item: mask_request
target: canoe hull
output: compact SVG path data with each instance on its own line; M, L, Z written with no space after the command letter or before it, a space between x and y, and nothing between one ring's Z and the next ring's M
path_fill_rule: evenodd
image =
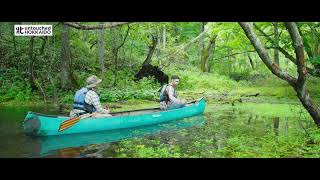
M65 130L61 132L58 131L60 124L64 121L70 118L65 116L42 116L36 113L32 112L28 112L28 113L23 124L23 127L26 134L37 136L45 136L58 135L80 133L101 131L119 129L130 128L161 123L181 119L202 114L204 111L206 104L205 100L203 98L190 106L178 109L171 110L137 115L119 116L115 116L104 118L89 118L81 120L70 128Z

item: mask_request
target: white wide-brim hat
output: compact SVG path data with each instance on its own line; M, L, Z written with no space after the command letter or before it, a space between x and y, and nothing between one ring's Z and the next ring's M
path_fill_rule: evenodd
M86 81L87 85L86 86L87 88L91 88L95 87L100 83L103 81L96 76L94 75L90 76Z

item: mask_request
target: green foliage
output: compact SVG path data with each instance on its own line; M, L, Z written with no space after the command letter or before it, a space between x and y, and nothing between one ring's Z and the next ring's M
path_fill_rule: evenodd
M179 86L176 88L179 90L211 90L209 91L216 90L230 90L236 86L237 84L236 82L232 80L228 77L214 73L205 73L201 72L198 68L194 67L187 68L189 69L187 70L183 70L183 68L173 67L174 68L166 69L166 72L170 78L173 74L177 75L181 78Z
M68 92L69 93L64 92L60 92L59 96L62 97L61 100L62 103L67 104L71 104L73 103L74 95L76 93Z
M155 84L153 78L144 78L142 79L136 83L131 80L128 80L124 82L121 82L119 86L110 88L103 88L99 90L100 94L100 97L102 102L113 102L125 100L136 99L159 100L158 99L158 90L160 86L159 84Z
M33 95L31 91L31 88L29 83L25 83L22 78L18 75L15 75L13 78L12 76L13 82L8 81L4 81L6 80L6 76L2 77L4 79L0 79L3 81L3 86L0 87L0 102L4 102L12 100L19 101L26 101L30 100Z
M159 43L153 55L151 64L160 66L169 77L175 73L182 78L178 90L182 95L195 92L231 93L236 99L242 95L259 92L265 96L272 96L278 98L284 98L297 99L294 91L282 80L278 80L263 63L257 53L252 52L254 49L238 24L230 22L208 22L205 28L209 31L203 38L204 44L208 43L209 37L217 34L216 45L209 60L210 72L202 73L199 69L199 40L192 43L185 49L180 48L199 35L202 23L198 22L186 22L134 23L110 29L105 29L105 54L104 61L106 72L102 75L97 53L98 30L86 31L70 28L71 67L72 77L75 87L69 91L60 91L61 55L61 25L50 22L54 27L53 36L43 39L35 36L33 49L34 57L32 64L35 87L31 93L31 83L29 79L30 51L30 37L18 37L12 36L12 28L15 23L1 23L0 54L1 63L0 90L0 101L20 100L25 101L35 99L43 99L45 95L48 100L58 97L60 102L71 103L75 91L85 85L86 78L93 74L99 76L103 81L100 88L102 102L115 102L125 100L143 99L158 100L158 91L160 85L147 78L137 82L133 81L134 76L140 68L147 55L150 43L150 35L157 35ZM307 54L308 66L319 64L319 56L310 57L309 53L315 51L315 41L318 36L319 23L309 22L299 24L299 29L303 36ZM278 45L294 55L291 39L283 23L279 23L280 40ZM293 76L297 76L296 66L291 63L280 53L280 67ZM272 38L274 27L271 22L260 22L255 24ZM316 83L308 83L312 97L320 99ZM274 46L255 29L261 40L269 47ZM127 38L123 41L129 25L130 29ZM163 40L164 28L166 33L165 48ZM253 68L249 62L248 54L251 58L254 66ZM115 50L123 43L123 45L116 54ZM268 52L273 56L273 49L269 48ZM97 24L96 21L82 24ZM44 22L34 24L49 24Z
M317 56L309 58L309 61L315 66L320 65L320 56Z
M170 146L163 144L158 140L151 140L147 143L152 144L151 148L150 146L146 146L142 144L137 144L139 143L139 139L133 139L133 141L136 141L136 143L132 143L132 140L129 141L124 141L120 142L122 146L126 146L126 149L122 148L121 148L116 152L120 154L119 155L118 157L123 158L133 157L146 158L178 158L182 156L179 152L179 147L175 146Z

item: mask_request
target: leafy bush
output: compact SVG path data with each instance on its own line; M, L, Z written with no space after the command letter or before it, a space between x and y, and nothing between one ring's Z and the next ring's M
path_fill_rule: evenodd
M205 73L201 72L198 68L194 67L189 67L188 69L184 70L178 70L177 68L173 67L174 68L170 68L166 69L166 73L170 76L174 75L173 74L177 75L181 78L179 86L176 88L179 90L219 90L232 89L239 84L226 76L217 74L215 73Z
M140 99L157 100L158 98L158 90L161 86L159 84L155 83L153 78L144 78L137 82L135 82L127 80L122 80L126 82L127 83L120 83L120 85L116 87L110 88L102 88L99 90L100 94L101 101L104 102L113 102L123 100L136 99Z
M71 104L73 102L74 94L75 93L69 92L67 93L60 93L59 96L61 97L61 101L62 103Z
M29 83L26 83L26 84L20 81L17 81L11 84L8 83L1 87L0 92L0 102L2 102L12 100L22 101L26 101L30 100L33 95L31 91L31 88Z

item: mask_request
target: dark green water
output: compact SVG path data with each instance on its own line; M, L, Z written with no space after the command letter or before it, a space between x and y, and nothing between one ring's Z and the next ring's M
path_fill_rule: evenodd
M49 106L45 107L6 107L0 106L0 157L5 158L27 157L31 157L35 156L35 152L39 151L40 145L38 140L27 136L23 134L22 127L22 123L24 118L28 111L42 112L52 114L58 113L58 109Z

